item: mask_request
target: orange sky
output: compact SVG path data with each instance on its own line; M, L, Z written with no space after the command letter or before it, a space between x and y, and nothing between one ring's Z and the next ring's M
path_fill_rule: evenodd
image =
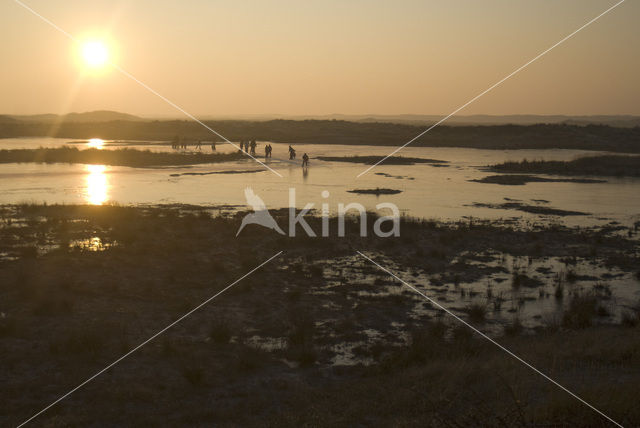
M190 1L146 0L129 1L23 0L27 4L79 39L101 37L108 38L114 60L126 70L194 115L275 114L307 115L322 114L447 114L616 2L605 0L494 0L400 1L356 0L239 2L194 0ZM640 114L640 25L640 1L628 1L459 114ZM180 115L172 107L114 70L88 73L73 42L10 0L0 2L0 54L3 60L0 70L0 114L58 113L107 109L142 115Z

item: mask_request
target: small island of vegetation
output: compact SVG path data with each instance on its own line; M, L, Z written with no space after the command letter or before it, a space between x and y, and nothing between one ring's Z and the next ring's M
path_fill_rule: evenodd
M396 156L391 156L387 158L384 156L348 156L344 157L324 156L318 156L317 159L325 161L359 163L370 165L376 164L379 162L384 161L381 163L388 165L410 165L427 163L428 164L445 164L449 162L447 161L423 158Z
M482 183L506 185L524 185L530 182L559 182L582 183L605 183L605 180L587 179L573 179L567 178L557 179L538 177L538 176L514 174L506 174L502 175L492 175L479 179L469 180L475 182Z
M398 194L402 192L401 190L384 188L377 188L373 189L355 189L346 191L349 193L362 194L372 194L377 196L382 195L389 195Z
M593 156L578 158L571 161L531 161L525 160L518 162L507 162L490 166L489 169L494 172L515 173L529 173L563 175L572 176L577 175L600 176L629 177L640 177L640 156L603 155L605 156Z

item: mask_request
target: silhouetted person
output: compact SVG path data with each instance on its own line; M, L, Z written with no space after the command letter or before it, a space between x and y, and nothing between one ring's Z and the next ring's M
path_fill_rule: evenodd
M195 145L195 149L196 149L200 150L201 148L201 140L197 140L196 144Z
M212 151L216 151L216 145L215 141L211 143L211 149Z
M250 146L250 154L252 155L256 155L256 150L257 144L255 140L256 139L252 140L251 139Z
M309 163L309 155L308 157L307 153L304 153L302 157L303 162L302 163L302 167L308 167Z
M296 158L295 148L294 150L291 146L290 144L288 149L289 151L289 159L292 160Z

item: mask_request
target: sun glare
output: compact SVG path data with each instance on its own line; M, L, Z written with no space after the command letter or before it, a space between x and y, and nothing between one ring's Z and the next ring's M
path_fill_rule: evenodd
M108 50L106 46L103 42L99 41L91 41L83 44L82 49L82 55L87 65L94 68L100 67L106 64L108 60Z
M96 148L100 149L103 148L104 142L105 141L99 138L92 138L88 140L87 145L88 146L92 148Z

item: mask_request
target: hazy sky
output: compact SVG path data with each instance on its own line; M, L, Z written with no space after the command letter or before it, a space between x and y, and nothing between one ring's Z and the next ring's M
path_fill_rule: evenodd
M27 4L79 39L102 37L107 39L116 63L165 96L195 115L274 114L447 114L615 3L607 0L445 0L439 1L335 0L312 1L118 0L23 0ZM459 114L640 114L640 0L629 0ZM109 109L144 115L180 115L172 107L114 70L90 71L79 59L79 49L70 40L11 0L0 1L0 94L0 113L21 114Z

